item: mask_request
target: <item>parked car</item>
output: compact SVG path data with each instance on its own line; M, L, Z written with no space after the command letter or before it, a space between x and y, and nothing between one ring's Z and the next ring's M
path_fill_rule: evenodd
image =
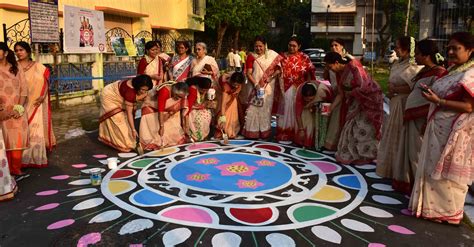
M306 48L308 49L304 49L303 52L309 55L310 53L317 52L325 53L324 49L320 48Z
M308 55L311 61L314 65L324 65L324 59L326 55L327 54L323 51L325 50L317 50L319 51L314 51L309 53Z

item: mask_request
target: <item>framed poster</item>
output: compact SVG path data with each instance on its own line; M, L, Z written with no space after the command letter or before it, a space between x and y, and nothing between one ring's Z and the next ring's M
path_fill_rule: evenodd
M104 17L103 12L65 5L64 8L64 53L98 53L105 52L106 48L105 44L106 40L105 36Z
M30 24L30 34L32 43L59 43L59 36L58 13L58 0L29 0L28 4Z

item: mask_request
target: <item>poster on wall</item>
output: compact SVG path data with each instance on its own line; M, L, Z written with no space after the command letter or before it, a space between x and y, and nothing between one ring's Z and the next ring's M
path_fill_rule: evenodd
M98 53L105 52L106 46L105 30L104 23L104 17L103 12L65 5L64 8L64 49L65 53Z
M115 54L115 56L128 56L128 53L124 38L120 37L111 37L111 46Z
M28 3L30 26L31 43L59 43L59 37L58 14L58 0L29 0Z

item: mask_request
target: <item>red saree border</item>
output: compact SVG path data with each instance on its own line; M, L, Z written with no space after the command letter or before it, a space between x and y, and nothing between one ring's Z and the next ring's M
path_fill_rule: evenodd
M123 112L123 109L121 108L116 108L102 115L99 119L99 123L101 123L109 118L110 118L115 115L121 112Z

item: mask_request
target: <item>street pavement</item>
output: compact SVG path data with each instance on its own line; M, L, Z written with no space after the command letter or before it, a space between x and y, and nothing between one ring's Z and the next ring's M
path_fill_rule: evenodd
M95 209L81 210L74 210L78 203L86 199L82 197L67 196L83 186L73 187L70 182L90 178L77 168L85 165L89 168L107 168L93 155L103 154L109 157L116 157L118 152L104 145L97 141L97 131L91 131L97 125L98 109L96 104L83 105L60 109L53 112L53 119L54 129L59 141L57 147L49 156L49 167L41 169L27 169L32 176L19 182L19 191L16 197L11 201L0 203L0 247L19 246L78 246L78 240L87 233L96 232L103 233L96 246L130 246L135 243L144 243L148 246L163 246L162 239L167 231L163 230L168 224L159 224L150 229L132 234L119 235L120 226L113 223L88 224L89 220L96 214ZM376 232L339 232L343 239L339 246L366 246L370 243L360 240L375 239L389 246L474 246L474 229L464 222L459 226L440 224L404 215L400 210L407 207L408 198L401 200L404 196L390 192L392 196L400 199L403 203L393 211L393 207L381 207L394 215L389 219L373 219L365 222L374 228ZM294 239L298 246L334 246L333 242L323 241L314 237L310 231L300 230L300 235L286 231L282 231ZM262 233L243 235L242 246L270 246ZM211 246L207 236L201 238L205 231L201 232L201 228L189 227L192 231L192 244L181 244L176 246ZM64 138L70 129L84 128L88 130L85 134L75 138L68 139ZM387 230L391 225L404 226L415 234L396 234ZM51 227L52 223L64 220L63 225L72 224L68 227ZM115 207L114 203L106 201L98 210L104 210L108 207ZM49 195L39 196L37 192L42 192ZM292 246L283 244L271 246ZM38 210L40 206L45 206L42 210ZM218 245L215 247L223 247L228 245ZM122 163L127 159L121 157ZM119 221L128 222L126 218ZM211 228L207 234L213 233ZM89 242L95 242L92 237ZM382 180L388 185L389 181ZM95 197L92 195L85 198Z

